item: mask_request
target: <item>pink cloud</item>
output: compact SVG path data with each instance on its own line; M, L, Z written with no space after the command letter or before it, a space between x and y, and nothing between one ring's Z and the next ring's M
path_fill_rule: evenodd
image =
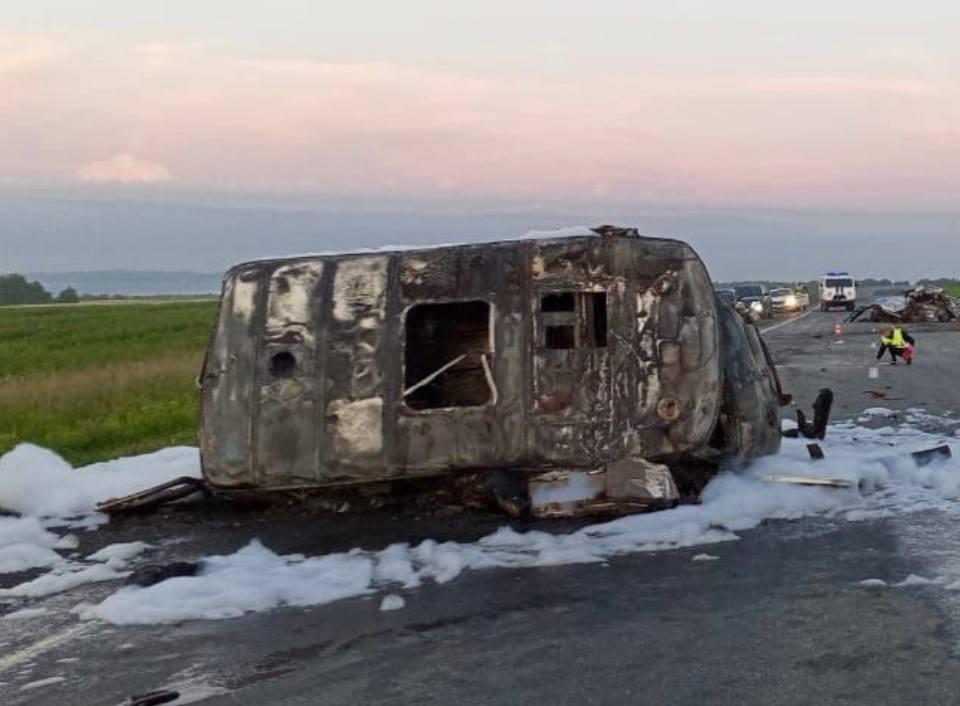
M19 44L17 52L0 53L0 66L44 66L43 74L0 74L0 171L8 175L123 183L148 183L172 180L171 163L181 184L252 189L309 190L331 194L423 194L502 195L728 203L750 201L798 205L870 194L871 184L896 200L897 174L909 175L912 195L925 185L927 200L953 201L951 185L960 177L954 151L943 150L960 118L958 83L934 72L883 70L798 75L756 72L649 75L629 65L579 73L576 66L530 73L493 68L470 70L450 64L331 60L300 56L237 55L223 44L169 40L125 46L88 40L64 62L39 45ZM111 155L119 144L133 152L86 164L90 154Z
M81 167L77 174L82 181L100 183L114 182L119 183L153 183L169 181L172 177L170 170L162 164L142 159L127 153L118 153L108 159L89 163Z
M56 41L50 37L30 35L0 34L0 75L32 69L50 64L63 53L63 47Z

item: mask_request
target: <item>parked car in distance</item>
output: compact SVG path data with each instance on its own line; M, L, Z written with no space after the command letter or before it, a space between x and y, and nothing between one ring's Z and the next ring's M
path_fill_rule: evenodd
M716 289L715 292L716 297L721 301L735 307L737 300L737 296L734 289Z
M753 318L757 319L770 318L773 314L773 309L771 299L765 287L761 285L742 285L734 287L737 300L737 304L742 306L750 315Z
M810 298L806 288L801 285L793 288L779 288L771 290L770 295L773 310L776 312L793 312L804 311L810 306Z

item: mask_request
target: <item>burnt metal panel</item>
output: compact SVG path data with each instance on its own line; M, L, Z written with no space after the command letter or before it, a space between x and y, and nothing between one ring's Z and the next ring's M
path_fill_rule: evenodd
M394 409L397 464L411 473L457 468L495 467L523 461L524 453L522 391L527 361L521 348L524 319L520 308L522 285L522 251L515 247L473 246L398 255L396 291L400 310L400 358L407 349L404 321L411 307L422 304L482 301L490 306L488 357L490 396L483 405L414 410L400 399ZM397 378L404 380L404 360L398 360Z
M652 458L685 453L707 443L719 412L721 371L717 353L718 332L712 286L702 263L691 248L681 242L619 239L616 245L617 258L628 289L623 318L615 333L623 348L616 365L618 417L626 422L620 437L628 454Z
M717 307L721 325L721 359L724 371L723 400L718 428L713 443L724 456L746 460L778 451L781 442L780 425L780 405L781 393L771 368L759 333L755 325L748 323L727 304L718 301Z
M316 348L325 345L324 331L316 319L322 306L321 285L324 266L323 261L308 260L278 265L268 271L258 375L259 398L256 433L256 482L265 485L291 485L322 480L316 462L320 430L316 423L317 389L320 383L316 367Z
M255 386L258 334L258 303L261 286L261 271L256 265L233 269L225 277L215 334L208 349L202 374L201 421L200 429L204 473L212 484L220 486L248 485L253 483L253 430L256 411Z
M326 476L335 480L361 480L382 476L388 466L384 443L384 367L395 354L395 342L385 340L384 323L386 312L389 256L385 254L336 259L332 264L333 270L329 306L331 314L327 322L325 375L323 381L325 403L321 458Z
M535 242L531 244L530 274L533 284L527 310L533 321L532 369L533 405L531 420L531 460L538 464L572 464L587 467L601 463L608 455L613 412L609 334L605 347L592 347L586 339L586 293L605 293L609 313L610 296L608 291L615 282L613 274L612 250L603 239L579 239L575 242ZM560 312L545 312L542 305L544 297L571 295L572 310ZM554 341L549 340L548 328L564 326L572 333L571 347L553 348Z

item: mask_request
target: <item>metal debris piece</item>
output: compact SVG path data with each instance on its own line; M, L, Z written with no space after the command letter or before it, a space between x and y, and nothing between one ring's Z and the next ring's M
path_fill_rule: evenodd
M176 561L163 564L156 563L143 566L133 571L127 578L125 584L143 587L148 587L174 577L195 576L199 570L201 563L197 562Z
M806 446L809 455L812 461L823 460L825 457L822 447L816 443L811 443Z
M120 514L141 512L154 509L161 505L178 500L184 499L198 493L207 493L206 483L201 479L184 476L173 480L130 495L118 498L112 498L97 504L97 511L109 514Z
M862 392L865 394L870 395L871 399L875 400L896 401L902 401L906 398L894 397L888 396L888 394L882 391L878 390L866 390Z
M852 488L854 486L853 482L843 479L810 477L804 476L780 475L770 475L762 477L764 481L795 485L818 487L828 487L842 489Z
M180 698L180 693L172 690L157 690L138 695L130 696L129 706L159 706L163 704L172 703Z
M588 471L553 471L531 477L528 482L529 506L532 516L541 518L605 514L623 514L643 509L671 506L680 500L680 495L669 467L639 458L624 458L604 468Z
M582 471L554 471L531 477L528 482L530 511L533 516L541 518L574 516L592 514L591 508L599 505L605 507L609 504L605 497L605 473L601 471L586 472Z
M821 388L813 404L814 417L812 423L808 421L804 411L796 409L797 421L797 428L789 430L783 432L783 436L790 438L797 438L802 436L808 439L824 439L828 425L834 397L832 390L828 388Z
M911 457L918 466L923 467L935 461L949 459L953 456L950 446L946 445L941 445L936 447L911 453Z
M605 492L608 498L645 501L662 504L678 501L680 496L670 468L666 465L652 462L642 458L627 457L608 465L605 474Z

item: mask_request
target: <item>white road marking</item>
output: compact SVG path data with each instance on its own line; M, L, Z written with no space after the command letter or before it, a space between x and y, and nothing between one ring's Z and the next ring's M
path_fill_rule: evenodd
M798 321L806 317L815 311L817 311L812 308L800 315L759 330L764 334L771 332L787 325Z

